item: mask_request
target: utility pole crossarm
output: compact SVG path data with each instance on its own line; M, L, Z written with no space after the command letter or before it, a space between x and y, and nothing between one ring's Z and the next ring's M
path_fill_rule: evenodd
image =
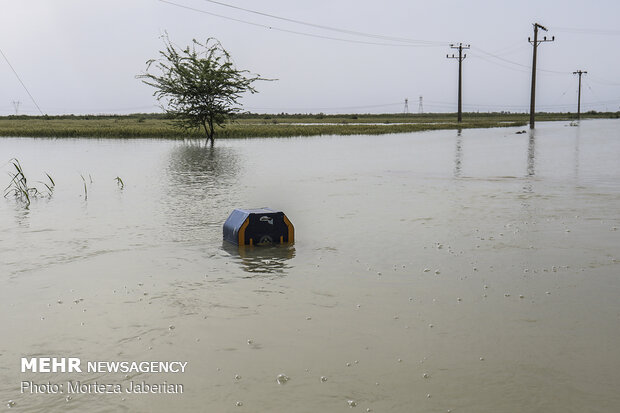
M452 44L451 43L450 48L459 50L459 55L457 56L456 57L453 53L452 56L448 55L445 56L448 58L458 59L460 63L461 62L465 59L467 55L466 54L462 55L462 50L465 50L470 49L470 45L464 45L461 43L457 44L459 45Z
M533 44L536 42L538 44L545 42L551 42L555 40L553 35L551 39L547 39L545 35L542 40L537 39L537 33L538 29L541 29L545 31L548 31L548 29L541 25L537 23L534 23L535 36L534 40L530 40L532 39L528 37L528 42L532 43Z

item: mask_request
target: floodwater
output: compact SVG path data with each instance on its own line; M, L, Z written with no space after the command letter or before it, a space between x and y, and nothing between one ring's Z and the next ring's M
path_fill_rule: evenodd
M572 127L566 122L539 123L534 133L515 134L520 128L428 132L390 135L218 141L213 149L198 143L160 140L0 139L2 170L10 171L9 159L18 157L31 186L51 175L56 185L52 196L33 200L29 208L12 198L0 199L0 409L29 412L157 412L180 411L221 412L605 412L620 411L620 120L595 120ZM295 246L239 249L222 244L222 225L233 208L267 207L283 210L296 227ZM187 361L184 373L85 371L88 361ZM83 372L21 373L21 357L75 357L80 359ZM183 393L145 394L123 392L131 382L182 384ZM123 394L88 392L68 394L67 383L121 385ZM22 381L64 386L63 394L21 392ZM4 189L11 179L2 172L0 182Z

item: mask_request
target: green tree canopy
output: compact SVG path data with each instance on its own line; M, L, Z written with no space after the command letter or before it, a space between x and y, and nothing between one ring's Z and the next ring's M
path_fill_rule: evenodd
M229 54L217 39L210 38L203 44L194 39L192 45L182 49L175 47L166 35L164 39L165 49L160 52L160 58L147 61L146 71L138 77L146 84L152 86L156 89L153 94L166 112L182 127L190 129L203 128L208 140L214 142L215 126L223 127L226 121L233 115L241 111L238 99L246 92L253 94L258 92L252 85L256 80L267 80L246 70L238 70L233 63Z

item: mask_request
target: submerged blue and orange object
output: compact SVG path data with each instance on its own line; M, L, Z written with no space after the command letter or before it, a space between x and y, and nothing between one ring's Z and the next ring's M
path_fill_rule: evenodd
M294 229L293 225L283 212L267 208L259 208L255 209L236 209L230 214L223 227L223 236L224 240L239 246L252 245L281 244L294 242Z

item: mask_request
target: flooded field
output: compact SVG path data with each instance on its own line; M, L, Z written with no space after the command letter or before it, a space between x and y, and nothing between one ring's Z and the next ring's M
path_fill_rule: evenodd
M620 120L601 120L570 127L566 122L540 123L535 133L515 134L515 128L432 132L392 135L219 141L213 149L196 143L158 140L0 139L1 170L10 171L9 159L18 158L32 186L48 172L56 184L52 197L35 198L28 209L12 198L0 199L0 398L3 410L35 412L157 412L180 411L223 412L610 412L620 407ZM282 209L296 226L295 246L239 249L222 244L222 225L233 208L266 207ZM86 361L187 361L184 373L85 371ZM80 357L84 372L22 373L21 357ZM125 391L140 383L182 385L182 393L145 394ZM123 392L69 391L68 383L119 385ZM34 393L22 383L63 385L63 391ZM2 188L9 184L10 176L0 174Z

